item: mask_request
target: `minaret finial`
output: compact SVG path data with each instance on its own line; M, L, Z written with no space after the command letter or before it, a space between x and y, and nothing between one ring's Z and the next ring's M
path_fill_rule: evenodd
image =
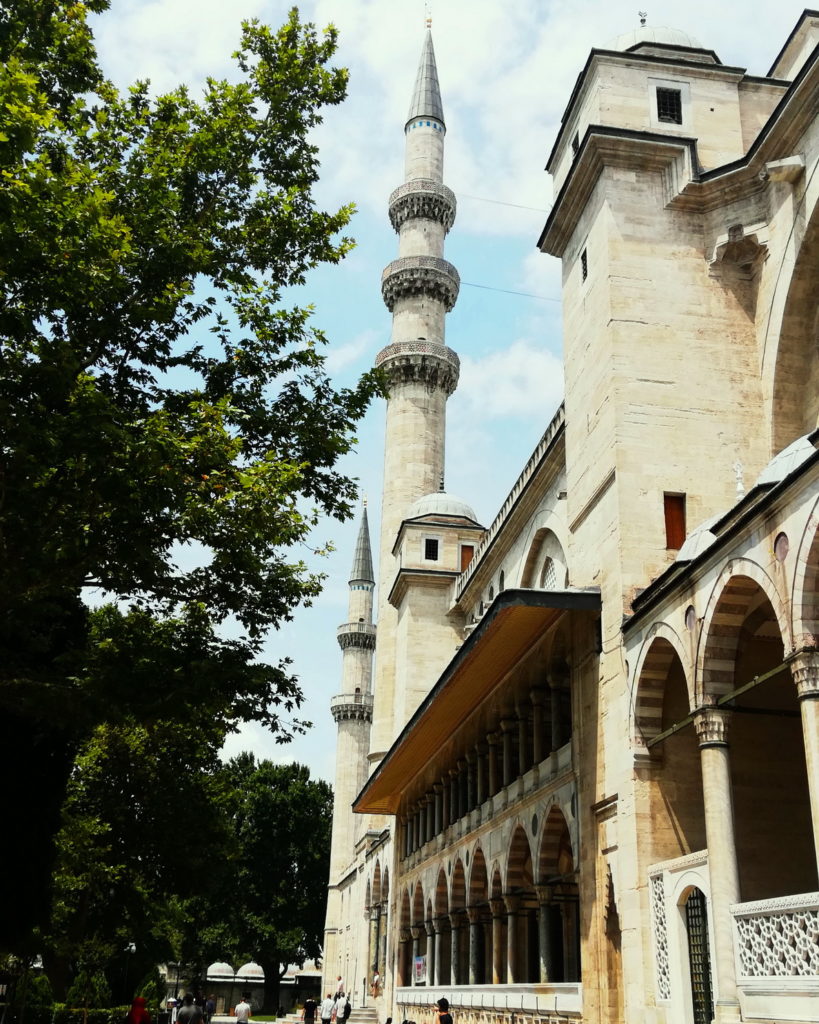
M640 22L642 28L646 25L647 12L643 11L638 11L638 15L640 18Z
M431 30L432 22L431 0L425 0L425 25L427 30Z
M440 493L445 491L445 486L444 475L445 474L441 473L439 485L439 489Z

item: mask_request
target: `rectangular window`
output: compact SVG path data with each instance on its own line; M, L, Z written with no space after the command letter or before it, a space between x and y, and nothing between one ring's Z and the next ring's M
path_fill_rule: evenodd
M461 546L460 555L460 567L462 572L466 570L471 561L474 554L474 546L465 544Z
M434 561L438 560L439 554L439 540L432 538L425 538L424 543L424 559L428 561Z
M686 494L678 494L664 493L664 511L667 549L677 550L682 547L686 534Z
M658 87L656 91L657 101L657 115L660 122L682 125L682 99L681 90Z
M587 251L585 247L580 256L581 267L582 281L586 280L588 276L588 270Z

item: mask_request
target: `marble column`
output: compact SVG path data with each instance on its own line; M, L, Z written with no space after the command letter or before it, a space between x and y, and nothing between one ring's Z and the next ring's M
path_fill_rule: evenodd
M529 759L530 753L529 734L529 719L528 708L522 703L517 706L518 738L518 775L524 775L531 765Z
M488 755L488 780L489 796L493 796L497 793L499 788L498 757L499 736L495 731L487 735Z
M434 799L434 822L433 835L437 836L443 831L443 808L442 791L443 787L438 783L433 785Z
M467 773L467 780L466 789L467 795L466 808L467 814L477 805L476 765L476 756L474 751L471 750L466 753Z
M813 831L815 857L819 868L819 651L804 651L797 655L791 664L791 669L797 688L797 693L800 704Z
M427 985L430 986L437 984L437 975L435 971L435 966L437 957L436 950L436 934L433 921L429 920L425 922L425 927L427 939L426 953L427 967Z
M412 962L410 966L411 980L411 985L416 986L415 961L420 954L420 939L425 929L419 925L411 925L412 945Z
M450 824L454 824L458 819L459 815L458 810L458 774L457 769L453 768L449 773L450 805Z
M711 910L714 944L711 953L716 975L718 996L715 1002L715 1019L718 1023L740 1020L735 968L733 922L729 907L740 900L728 742L729 711L708 705L694 712L694 722L700 749L711 900Z
M429 842L433 838L434 832L434 799L432 795L428 794L425 799L425 842Z
M562 687L558 678L554 676L549 676L551 711L551 748L553 752L561 748L568 739L565 735Z
M461 911L449 914L451 930L451 975L450 984L454 986L462 983L460 975L460 939Z
M404 987L411 984L412 969L410 965L412 950L411 939L412 941L412 934L410 928L401 928L399 935L398 982L399 986Z
M492 983L496 985L505 983L505 978L503 967L503 924L505 909L503 899L491 899L490 904L492 919Z
M553 890L551 886L537 885L536 890L538 901L539 972L539 979L541 983L556 981L555 959L553 945Z
M502 739L502 783L504 787L508 786L512 780L512 749L513 731L515 727L515 722L511 719L503 719L500 723Z
M460 819L469 811L468 800L468 784L467 761L462 758L457 761L458 769L458 795L459 817Z
M379 909L376 907L371 909L370 913L369 928L369 953L368 960L371 976L377 970L378 958L378 939Z
M443 776L441 780L442 796L442 813L443 829L447 828L451 822L450 795L450 781L447 776Z
M544 696L541 690L531 689L530 696L532 707L532 760L535 765L539 764L544 758L543 739L544 716L543 712Z
M484 744L476 744L475 750L476 762L476 797L478 806L481 806L485 801L487 797L486 786L486 766L485 762L486 748Z
M442 934L444 918L437 918L432 921L434 932L434 977L436 985L442 985L443 967L443 949Z
M468 983L473 986L481 983L482 972L481 965L481 946L480 939L481 913L478 907L468 907L467 912L469 924L469 976Z
M519 973L517 961L518 943L517 927L520 898L513 894L505 894L503 898L507 916L507 971L506 984L517 984Z

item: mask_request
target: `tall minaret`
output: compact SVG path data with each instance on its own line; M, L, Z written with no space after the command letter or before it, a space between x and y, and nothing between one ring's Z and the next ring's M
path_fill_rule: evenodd
M376 633L373 617L374 576L366 504L362 514L349 585L348 620L337 628L337 639L343 653L341 693L331 699L331 710L338 728L328 900L324 948L325 980L335 978L337 973L344 974L347 965L339 963L340 951L337 935L341 914L338 884L353 861L355 844L364 825L364 820L352 812L352 803L367 779L367 764L373 703L372 688L372 667Z
M405 130L405 182L392 193L389 203L389 218L399 237L399 258L391 262L382 273L382 296L393 317L391 343L378 354L375 364L386 372L389 389L386 417L384 476L379 569L379 645L377 658L371 764L377 764L405 722L396 720L394 704L394 631L396 614L388 599L397 568L392 550L402 520L413 501L438 489L444 470L446 401L458 385L459 361L455 352L444 345L446 315L457 299L460 278L455 268L443 258L445 236L454 222L456 207L454 193L442 183L445 125L429 21Z

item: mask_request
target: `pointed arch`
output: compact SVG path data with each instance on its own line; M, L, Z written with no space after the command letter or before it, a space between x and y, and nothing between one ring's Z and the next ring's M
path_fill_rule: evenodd
M382 902L381 891L381 870L379 860L376 859L372 880L372 895L371 906L377 906Z
M469 882L469 906L479 906L488 903L488 881L486 863L481 847L479 845L474 849Z
M422 925L424 921L425 911L425 904L423 888L420 879L415 884L412 901L412 914L411 925Z
M693 674L691 660L677 633L665 622L653 624L647 634L639 654L635 668L633 688L632 737L635 748L644 751L647 743L662 731L663 709L666 685L673 665L678 662L684 675L690 703L693 692Z
M518 824L515 829L511 840L508 852L506 879L506 892L512 892L526 888L531 887L533 883L532 860L531 850L526 833L522 825Z
M459 856L455 863L452 873L452 880L449 907L450 912L457 910L465 909L466 904L466 892L465 875L463 863Z
M437 918L442 917L448 914L449 902L447 883L443 867L439 867L435 891L435 897L434 916Z
M794 577L792 606L794 619L793 642L795 649L816 648L819 644L819 498L813 506L800 542Z
M389 869L385 867L384 871L381 889L382 902L385 906L389 906Z
M735 686L735 665L742 629L746 622L766 601L776 622L784 650L792 648L791 626L783 600L774 582L758 564L742 557L729 561L712 590L704 618L699 644L696 686L697 704L728 694Z
M550 808L544 820L540 838L537 875L539 884L544 884L564 874L565 863L561 864L561 859L567 848L573 863L575 859L567 821L560 806L555 803Z
M535 531L523 567L520 586L524 588L561 589L568 585L568 568L564 548L556 534L546 526L542 526ZM553 571L553 577L549 572L549 562Z

